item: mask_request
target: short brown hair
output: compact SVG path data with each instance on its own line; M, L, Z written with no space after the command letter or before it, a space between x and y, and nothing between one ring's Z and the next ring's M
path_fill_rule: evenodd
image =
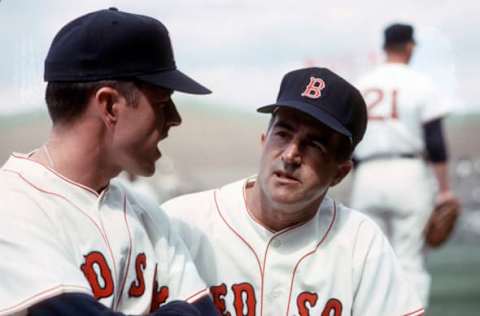
M60 123L69 123L78 118L85 110L90 98L96 91L102 87L107 86L114 88L127 99L128 104L136 104L138 96L135 82L131 81L103 80L102 81L86 82L48 82L46 89L45 98L49 114L52 120L53 124Z

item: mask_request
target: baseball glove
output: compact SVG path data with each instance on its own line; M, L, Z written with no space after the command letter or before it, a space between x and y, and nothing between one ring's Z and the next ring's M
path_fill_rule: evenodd
M458 199L453 198L442 202L435 207L429 220L426 227L425 234L426 241L427 245L432 248L436 248L442 245L448 240L452 233L459 216L461 209Z

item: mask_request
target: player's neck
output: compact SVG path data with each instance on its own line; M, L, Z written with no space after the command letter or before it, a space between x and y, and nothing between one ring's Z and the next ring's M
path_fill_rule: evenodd
M89 130L84 128L76 130L73 128L67 130L60 128L53 128L48 140L43 147L31 157L35 160L65 177L75 182L90 188L97 192L101 192L108 184L111 178L116 176L116 172L103 163L103 155L101 147L96 140L100 139L101 135L88 135L82 134L82 131ZM93 131L95 129L90 129L89 132Z
M251 186L246 188L246 203L249 213L253 216L256 221L266 228L272 231L279 231L289 227L303 223L315 216L322 201L323 197L307 206L275 205L261 192L260 186L256 183Z
M410 58L404 54L393 54L393 53L387 55L386 62L389 63L403 64L407 65L409 62Z

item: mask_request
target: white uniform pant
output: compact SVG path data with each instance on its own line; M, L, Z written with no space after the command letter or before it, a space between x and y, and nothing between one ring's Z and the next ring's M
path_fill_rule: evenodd
M352 207L368 214L382 229L387 236L404 270L425 306L427 307L430 287L430 277L425 267L425 256L424 229L433 208L433 196L432 175L422 159L406 159L372 160L361 163L354 174L352 198L351 203Z

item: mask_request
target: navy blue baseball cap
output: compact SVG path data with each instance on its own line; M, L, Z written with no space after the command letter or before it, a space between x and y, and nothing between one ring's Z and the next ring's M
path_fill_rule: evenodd
M321 68L313 67L295 70L288 73L283 77L276 103L258 108L257 111L264 113L273 113L277 108L282 107L292 108L305 113L337 132L347 137L354 147L359 143L365 134L367 123L367 111L365 102L359 91L351 84L333 72L326 68Z
M161 22L151 17L124 12L114 8L97 11L84 15L66 24L57 34L54 38L45 61L44 80L50 82L84 82L115 79L120 80L130 80L135 79L168 89L194 94L208 94L212 92L177 69L168 30Z
M399 23L395 23L388 26L384 31L384 48L391 45L409 43L407 42L415 43L414 36L414 30L411 25Z

